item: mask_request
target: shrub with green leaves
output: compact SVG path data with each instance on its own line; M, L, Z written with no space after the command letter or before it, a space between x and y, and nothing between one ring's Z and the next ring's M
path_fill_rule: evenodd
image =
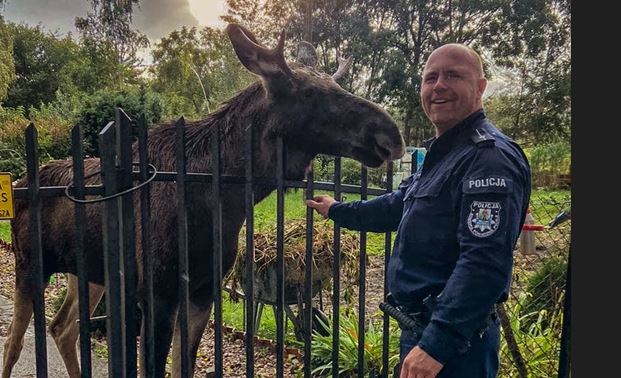
M563 317L562 305L564 298L564 294L558 297L555 304L548 309L541 309L537 311L526 312L525 307L529 296L523 292L512 305L507 304L510 324L517 347L528 373L528 377L548 377L555 376L557 372L561 332ZM511 353L505 337L501 337L500 354L500 367L498 376L505 377L520 377L517 367L510 357Z
M137 121L142 113L144 112L148 124L159 122L163 112L163 108L160 96L152 92L140 93L139 89L117 90L107 90L101 91L90 97L86 102L83 108L79 113L77 122L83 127L84 139L85 144L84 149L87 154L99 156L98 138L98 134L110 121L114 121L116 108L120 107L132 120Z
M39 154L41 163L54 159L64 159L70 154L70 135L72 126L69 120L63 117L51 106L43 105L39 108L29 108L27 118L23 107L13 108L0 108L0 171L10 172L16 178L22 176L25 172L25 130L31 122L37 127Z
M559 176L569 174L570 170L571 152L571 147L569 141L563 140L552 143L538 145L527 151L527 153L531 167L533 183L534 187L546 187L555 188L560 186L561 181Z
M383 329L381 321L371 319L364 334L364 360L363 367L365 371L361 374L357 374L358 360L358 343L359 339L358 318L355 313L351 312L341 316L339 326L339 375L346 377L373 377L380 376L382 369ZM313 369L312 376L332 376L332 342L333 334L331 326L332 319L329 326L324 324L324 328L329 330L328 334L324 336L314 331L311 346L311 362ZM388 364L388 371L392 372L399 361L398 337L395 324L391 322L391 335L388 350L389 357Z
M530 274L527 280L526 287L526 292L521 299L522 301L520 309L522 316L534 313L547 312L540 320L542 328L551 326L554 322L552 318L558 310L555 306L562 306L560 299L564 295L567 267L567 259L566 254L554 254L544 260L537 270ZM523 331L530 327L535 318L531 317L526 319L522 323Z
M332 182L334 179L334 157L330 156L320 155L314 159L313 165L314 181L325 181ZM349 158L341 158L341 182L345 184L359 185L361 178L361 163ZM377 168L368 168L368 187L385 188L386 165L383 165Z

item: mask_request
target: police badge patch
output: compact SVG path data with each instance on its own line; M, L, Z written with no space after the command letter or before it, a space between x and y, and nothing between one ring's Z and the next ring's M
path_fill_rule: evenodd
M474 236L482 238L492 235L498 228L500 221L500 214L501 206L499 202L472 201L471 208L467 221L468 228Z

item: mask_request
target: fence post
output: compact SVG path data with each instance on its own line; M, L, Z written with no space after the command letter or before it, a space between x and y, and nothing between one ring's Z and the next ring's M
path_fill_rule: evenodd
M44 302L44 294L45 284L44 280L41 232L41 200L40 193L38 145L37 140L38 134L36 128L32 122L26 129L25 133L27 158L28 195L29 203L29 214L30 218L29 229L29 233L33 255L31 273L34 279L34 291L33 306L35 326L35 339L36 365L37 377L47 377L47 365L46 332L45 333L46 324Z
M107 312L106 323L109 360L108 365L109 376L115 378L125 377L125 343L123 330L125 310L122 304L119 226L118 222L119 212L118 200L107 200L103 207L103 218L102 222L103 228L106 307ZM115 163L115 138L116 132L114 122L109 122L99 134L99 143L101 159L102 182L104 186L104 196L109 196L118 193L117 173ZM118 316L110 316L112 311L120 309Z
M153 282L153 263L150 251L150 186L146 185L141 190L140 196L141 210L141 236L142 258L144 270L143 275L145 294L142 300L142 329L141 333L145 336L141 339L141 366L147 377L153 376L155 362L154 358L155 354L154 327L154 309L153 305L154 301ZM148 149L147 142L148 136L146 119L143 112L138 124L138 138L140 169L140 177L142 183L148 180Z
M212 135L211 147L212 159L212 205L213 227L213 282L214 304L214 343L215 377L223 377L222 334L222 263L222 214L221 191L221 158L220 143L221 131L218 125Z
M571 316L570 312L571 308L571 241L570 243L566 275L565 294L563 313L563 319L560 350L559 357L559 363L558 378L568 378L570 373L570 354L571 332Z
M176 168L177 172L176 187L176 203L177 219L179 258L178 284L179 300L179 311L178 315L179 319L180 331L181 377L190 377L190 363L188 349L188 323L189 301L189 283L188 260L187 216L186 205L186 186L185 182L186 176L185 141L185 121L182 116L176 123Z
M84 242L86 219L85 205L80 203L75 203L75 217L76 237L75 254L77 262L79 306L80 357L82 377L92 377L91 357L90 318L89 304L88 261L88 255L84 247ZM77 199L84 200L84 174L83 137L81 127L77 125L72 128L73 183L74 197Z
M133 197L135 193L131 192L122 196L118 201L120 207L118 220L121 236L122 267L124 286L124 297L122 301L124 308L125 366L127 378L137 377L137 370L136 355L137 351L136 344L138 321L136 313L137 296L136 298L137 278L135 239L135 218ZM122 109L116 108L116 144L118 160L118 191L123 191L131 188L133 184L132 124L130 119Z

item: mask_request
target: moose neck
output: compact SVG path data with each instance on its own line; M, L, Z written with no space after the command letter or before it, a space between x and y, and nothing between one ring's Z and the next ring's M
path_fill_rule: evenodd
M212 164L211 140L216 130L220 129L221 173L229 175L244 176L247 156L245 144L247 128L252 126L253 140L254 177L276 177L277 169L277 144L278 130L282 130L288 126L278 124L277 118L270 106L270 102L266 97L261 81L253 84L234 97L204 120L193 123L188 123L186 135L187 167L187 172L210 172ZM285 137L286 164L285 177L289 179L302 179L315 154L304 150L302 146L288 143ZM268 184L263 183L253 185L255 202L259 202L277 188L274 184Z

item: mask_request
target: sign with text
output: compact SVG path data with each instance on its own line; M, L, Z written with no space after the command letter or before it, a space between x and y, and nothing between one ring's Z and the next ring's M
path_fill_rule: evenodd
M15 212L14 207L12 182L10 173L0 172L0 219L13 219Z

